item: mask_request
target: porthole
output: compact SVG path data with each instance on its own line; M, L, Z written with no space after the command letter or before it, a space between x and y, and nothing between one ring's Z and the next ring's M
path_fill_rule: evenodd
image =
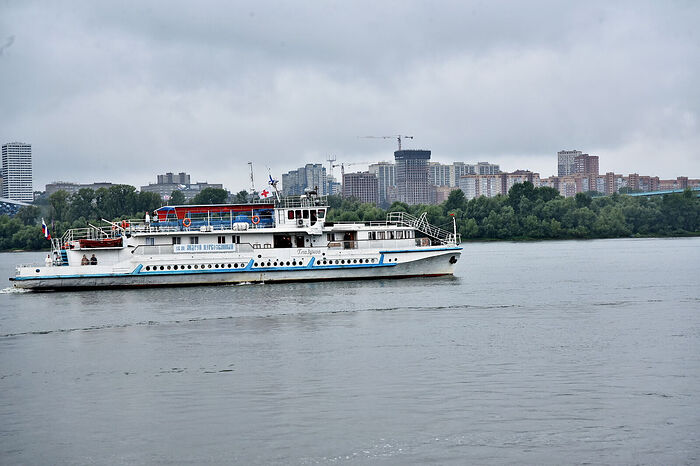
M263 256L259 255L258 254L258 258L261 258Z
M290 266L290 261L287 261L286 264L288 266Z
M212 268L212 265L210 264L209 263L207 267L210 269Z
M235 267L233 268L238 268L238 264L236 263L232 265Z
M353 263L357 263L357 259L355 259L354 258Z
M190 269L193 267L190 265L188 265L187 268Z
M219 264L215 264L214 267L215 268L219 269L217 268L219 268Z
M278 263L276 261L275 263L274 261L273 266L277 267Z
M341 264L345 264L345 260L343 260L345 259L341 260Z
M228 265L229 270L232 266L232 264L228 264Z
M174 265L173 268L174 270L178 270L178 265Z
M271 262L268 261L267 264L268 268L269 267L271 266Z
M373 257L371 260L372 263L375 263L376 261L375 257L374 259Z
M296 266L296 261L293 261L292 264L294 266Z
M164 270L164 266L160 266L160 270Z
M40 272L40 269L35 269L35 272L38 273Z
M258 265L257 261L256 263L255 261L254 266L257 267Z
M146 266L145 269L147 271L151 270L150 269L150 266Z
M194 269L198 269L198 265L195 264L194 267Z
M335 262L336 265L339 264L339 260L336 259Z

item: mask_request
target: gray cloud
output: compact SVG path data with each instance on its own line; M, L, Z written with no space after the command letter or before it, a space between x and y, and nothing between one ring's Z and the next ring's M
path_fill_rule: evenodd
M261 180L268 165L277 174L308 162L323 162L329 153L344 161L389 160L395 147L392 141L357 139L357 135L413 134L407 146L431 148L436 161L493 161L506 169L531 168L547 176L556 171L556 150L574 147L601 156L601 169L673 177L681 175L700 176L698 62L700 8L693 2L589 2L579 6L556 1L508 2L228 2L202 2L132 2L22 3L3 7L0 31L17 37L17 42L0 62L1 139L33 142L37 187L56 179L83 181L112 180L140 185L155 180L155 174L180 169L235 190L246 187L247 160L255 161Z

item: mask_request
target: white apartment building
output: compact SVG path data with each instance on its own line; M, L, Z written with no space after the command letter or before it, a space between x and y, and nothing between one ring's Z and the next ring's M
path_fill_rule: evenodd
M374 174L378 179L378 201L380 205L391 203L389 196L390 189L396 186L395 169L395 164L390 162L381 162L369 165L368 172Z
M1 174L3 179L2 192L2 197L18 201L31 203L33 200L33 181L32 166L31 145L25 143L13 142L2 145L2 170Z

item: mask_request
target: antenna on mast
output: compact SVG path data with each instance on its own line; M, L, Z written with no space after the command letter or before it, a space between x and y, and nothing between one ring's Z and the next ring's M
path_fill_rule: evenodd
M251 187L250 191L252 195L255 191L254 178L253 171L253 167L252 162L248 162L248 164L250 168L250 177Z

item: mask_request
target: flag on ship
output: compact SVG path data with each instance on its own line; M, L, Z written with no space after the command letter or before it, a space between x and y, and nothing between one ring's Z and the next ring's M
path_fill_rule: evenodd
M266 189L264 189L259 193L259 197L262 199L266 199L271 196L271 192Z
M44 235L46 239L51 240L51 236L48 228L43 218L42 219L42 230Z

